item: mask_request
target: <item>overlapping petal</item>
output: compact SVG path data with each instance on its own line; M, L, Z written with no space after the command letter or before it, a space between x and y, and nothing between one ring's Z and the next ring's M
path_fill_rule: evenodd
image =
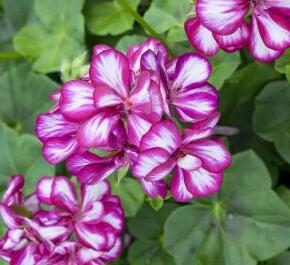
M65 83L61 89L61 99L60 110L65 116L71 120L78 122L84 121L89 118L93 116L96 112L93 99L94 87L89 83L85 81L78 80L74 80Z
M156 199L157 197L165 198L167 193L167 189L166 184L164 180L154 181L147 181L143 178L142 177L139 181L143 189L149 197Z
M243 17L247 14L249 6L248 1L242 0L198 0L196 4L196 10L198 18L201 20L202 24L210 30L216 33L221 34L228 34L232 33L240 27L243 22Z
M117 51L113 49L103 51L96 56L93 57L90 67L90 80L94 86L103 85L107 86L111 88L118 94L122 97L128 97L128 92L130 80L130 73L129 64L127 58L122 53Z

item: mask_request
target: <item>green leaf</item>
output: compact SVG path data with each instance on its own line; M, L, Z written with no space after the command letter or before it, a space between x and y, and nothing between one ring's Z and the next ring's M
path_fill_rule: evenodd
M270 65L254 62L239 70L231 76L231 78L226 81L220 91L220 109L222 113L222 118L225 123L234 126L242 127L243 130L251 128L252 113L254 108L254 100L256 96L267 82L274 80L280 77L280 75L276 73Z
M227 53L223 51L219 51L218 54L211 58L211 62L213 67L213 71L210 79L209 82L214 85L217 89L221 88L225 80L229 78L236 70L240 63L240 54L239 52L233 53Z
M17 0L3 0L4 15L0 23L0 43L2 43L0 50L11 50L11 40L16 31L18 30L29 21L32 19L33 15L32 8L33 10L33 1L29 0L23 0L19 1ZM5 43L5 45L2 44Z
M131 29L133 26L134 20L132 16L117 3L117 1L109 1L100 0L96 1L90 1L85 10L85 15L87 24L89 29L91 33L98 35L105 35L109 34L113 35L117 35ZM128 0L132 7L136 9L141 0Z
M290 263L290 252L288 251L289 252L285 252L282 254L267 262L266 263L265 265L289 265Z
M287 82L283 81L268 83L256 99L255 106L256 107L253 118L253 122L254 128L257 134L261 137L266 140L274 143L277 150L280 155L290 164L290 86Z
M188 15L193 8L192 0L167 1L161 0L153 0L151 6L145 14L144 18L158 33L162 33L176 26L183 28L184 23Z
M177 265L194 265L198 264L203 265L255 265L259 261L266 260L275 256L285 250L290 244L290 210L271 188L271 179L264 164L253 151L245 151L234 156L232 165L226 172L223 187L217 195L201 201L193 202L193 205L183 207L176 210L170 215L165 224L165 249L174 256Z
M138 240L131 245L129 249L128 256L128 260L130 264L131 265L175 265L175 264L172 257L167 254L162 248L160 244L156 244L158 243L152 241L148 241Z
M130 218L128 222L128 227L133 236L137 239L129 248L128 258L130 265L174 265L173 258L164 251L162 246L163 230L163 226L166 219L171 212L175 209L177 205L173 203L167 203L160 211L156 212L149 206L145 203L142 208L134 218Z
M128 217L136 216L135 215L138 211L142 205L145 197L144 193L138 182L135 179L131 178L123 178L121 182L118 185L118 182L115 177L111 182L112 186L112 193L117 195L121 198L122 205L125 211L125 215Z
M28 193L34 190L36 181L42 176L47 175L49 176L54 174L54 167L47 164L42 157L41 149L41 145L38 140L34 136L26 134L19 135L19 134L5 125L4 123L0 122L0 144L1 148L0 157L0 171L1 183L2 189L6 182L7 178L12 175L21 174L25 177L26 181L25 191Z
M282 185L280 186L276 189L276 191L280 198L284 201L286 205L290 208L290 190L285 186Z
M34 9L38 20L27 25L18 32L14 38L14 45L16 50L30 61L33 62L33 69L45 73L57 71L59 70L64 60L70 60L80 54L84 51L84 20L81 13L82 5L82 0L34 0Z
M129 47L133 46L133 45L142 43L146 38L144 36L138 35L131 35L129 36L125 36L120 39L116 45L116 49L120 50L122 52L126 53Z
M281 73L285 73L286 67L286 66L290 64L290 50L288 49L284 54L284 55L275 61L275 70L276 70Z
M56 90L58 84L47 77L43 75L37 74L32 72L30 66L26 64L22 64L17 66L9 68L7 71L0 75L0 115L1 119L11 126L16 128L21 131L32 133L34 132L34 125L36 116L41 112L47 111L50 108L51 104L48 99L50 93Z
M128 173L129 167L120 167L117 172L117 182L119 185L122 180L126 175Z

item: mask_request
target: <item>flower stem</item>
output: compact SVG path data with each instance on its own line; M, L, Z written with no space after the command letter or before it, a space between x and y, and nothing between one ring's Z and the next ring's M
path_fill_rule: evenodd
M160 40L166 47L170 55L173 56L174 54L170 47L168 45L166 41L161 35L157 33L154 29L130 4L127 0L116 0L120 6L130 14L146 31L154 37Z
M22 57L19 53L12 51L10 52L0 52L0 60L17 60L22 59Z

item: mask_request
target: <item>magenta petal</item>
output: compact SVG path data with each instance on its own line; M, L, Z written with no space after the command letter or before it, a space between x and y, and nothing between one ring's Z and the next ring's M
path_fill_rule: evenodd
M124 218L123 214L121 214L117 211L113 210L109 210L103 217L102 222L109 224L109 225L115 229L115 230L120 231L123 229Z
M183 132L183 144L187 144L194 141L205 138L207 138L213 134L214 130L211 128L202 129L198 129L186 128Z
M45 141L51 138L57 137L57 138L69 135L75 134L79 127L80 126L76 123L68 121L62 114L58 113L45 113L47 114L42 114L37 117L35 131L37 136L41 141Z
M175 124L174 122L167 120L163 120L153 125L146 135L143 136L141 143L140 149L141 151L146 150L157 147L165 150L170 153L173 153L180 146L181 142L181 136L178 128Z
M136 79L136 85L130 93L128 101L133 105L131 109L134 112L138 112L146 114L150 114L152 111L151 100L150 89L151 81L150 77L150 73L146 71L144 71L140 73Z
M177 161L177 165L181 168L185 170L195 170L201 167L202 165L202 161L198 158L194 156L190 155L187 155L183 157L178 159Z
M221 141L207 140L199 140L190 144L186 145L187 151L188 149L191 153L191 154L199 158L202 162L202 167L211 172L219 172L223 170L229 166L231 162L231 156L224 145Z
M127 118L128 118L128 141L129 143L138 147L140 146L140 143L143 136L148 132L152 125L152 122L147 120L145 115L129 114Z
M212 173L202 168L199 169L194 171L184 171L184 177L186 186L191 193L196 197L210 196L216 192L220 189L222 183L223 177L222 173Z
M214 37L218 44L222 49L227 50L233 47L237 47L237 49L239 49L247 45L250 36L249 32L249 29L246 23L244 22L237 30L230 34L225 35L213 34Z
M191 201L194 197L188 190L185 184L184 175L184 170L178 167L176 167L174 171L174 173L171 182L170 190L174 199L179 202L187 202Z
M82 201L82 210L90 209L89 208L91 203L101 200L104 196L110 194L110 186L108 181L103 181L90 185L83 184L81 187Z
M11 176L8 181L7 188L5 192L2 197L2 204L4 204L8 206L10 206L14 204L21 204L22 202L22 190L24 186L24 180L23 176L19 175L14 175L16 176Z
M101 85L103 86L99 85L95 88L94 95L94 100L95 108L100 109L108 107L113 107L122 104L123 102L122 98L111 88L107 86Z
M149 197L150 197L154 199L158 198L159 196L163 198L165 198L167 193L167 189L166 184L164 180L154 181L147 181L144 179L142 177L139 181L143 189Z
M198 18L191 18L186 21L185 25L185 29L188 39L195 49L196 49L200 52L208 56L212 56L216 54L219 50L219 46L213 36L212 32L206 28L199 22Z
M218 122L220 118L221 114L218 112L215 113L209 116L204 119L193 123L190 127L190 129L197 130L204 130L208 128L214 128Z
M108 143L111 130L115 127L119 119L119 115L115 115L109 114L105 112L100 112L85 123L80 129L78 133L78 140L80 144L81 145L85 147L100 147L104 146Z
M84 81L78 80L74 80L66 83L62 86L61 91L60 111L68 118L72 120L77 122L84 121L92 116L97 112L94 106L93 96L94 88L90 83Z
M24 247L14 253L13 253L10 264L13 265L30 265L36 264L36 260L34 256L36 248L36 245L31 243Z
M44 142L43 149L43 155L48 162L52 164L57 164L68 158L70 156L78 149L78 144L76 139L68 137L64 137L60 138L52 138Z
M1 216L3 221L6 225L8 227L11 229L15 229L19 227L21 225L21 221L20 217L19 217L7 206L3 204L0 204L0 216Z
M202 24L210 30L216 33L221 34L229 34L233 32L243 23L243 19L245 15L246 15L248 11L249 5L248 1L242 0L214 0L216 1L208 0L199 0L196 4L196 10L198 18L200 19Z
M52 177L48 177L44 176L46 177L41 177L37 184L36 189L36 193L38 198L41 203L50 204L51 204L52 187L54 180L54 178Z
M119 257L121 255L122 251L122 242L120 238L117 238L112 248L108 251L103 253L102 258L109 262L112 261L113 261ZM97 263L96 265L98 265Z
M171 158L167 160L167 161L153 169L145 178L148 181L158 181L165 178L172 170L176 164L176 160L173 158Z
M77 253L77 256L78 258L81 262L81 264L96 265L100 265L97 263L88 263L98 258L102 256L103 252L94 250L90 248L86 248L82 247Z
M169 107L167 101L165 89L162 83L161 83L158 85L155 81L151 81L150 90L151 103L152 107L151 119L153 122L157 122L161 120L163 113L163 109L166 114L170 112L169 109Z
M93 48L93 56L96 56L100 54L101 52L112 49L110 46L103 44L98 44L97 46L96 44Z
M90 247L96 250L102 250L105 246L107 242L106 234L99 228L94 225L88 225L80 223L76 223L75 226L76 231L79 241L87 247Z
M260 12L257 14L255 16L262 39L266 46L272 49L277 50L282 50L287 49L290 45L290 19L283 16L279 14L279 15L274 12L271 12L271 9L264 12Z
M162 165L170 158L170 154L165 150L161 148L152 148L152 149L145 151L142 152L139 156L137 160L132 169L132 173L135 177L142 178L143 178L150 174L153 170Z
M97 224L101 221L104 216L105 213L103 204L99 201L95 201L95 202L90 203L90 205L87 205L86 210L82 210L82 215L80 219L79 220L80 222L88 224Z
M52 191L51 198L52 202L54 205L71 212L76 212L78 208L77 195L75 187L73 183L66 177L55 177L54 180L52 187Z
M106 178L116 170L117 168L114 157L110 157L106 158L104 157L100 157L94 154L89 152L84 152L86 153L78 154L74 155L67 160L67 166L69 170L73 175L77 176L79 181L82 183L92 184L102 180Z
M183 88L183 89L191 87L196 87L206 82L211 74L212 68L208 60L200 55L193 53L188 53L179 57L177 62L176 67L175 75L171 90Z
M111 50L106 50L98 54L97 56L93 57L90 68L90 77L91 81L94 86L103 85L111 87L116 93L122 97L127 97L130 79L130 71L127 58L120 52L113 49L109 49Z
M249 48L254 58L260 61L265 63L270 62L276 59L282 55L284 51L282 50L276 50L268 48L263 41L262 37L261 37L255 16L252 16L251 33L251 37L249 43Z
M218 107L218 95L216 90L211 85L207 84L197 88L190 88L181 90L178 94L172 97L172 103L176 108L176 110L182 120L188 122L192 122L198 120L203 119L212 114L216 112Z
M39 205L40 203L37 197L37 194L35 193L33 193L24 198L24 204L25 208L32 212L35 212L39 210Z

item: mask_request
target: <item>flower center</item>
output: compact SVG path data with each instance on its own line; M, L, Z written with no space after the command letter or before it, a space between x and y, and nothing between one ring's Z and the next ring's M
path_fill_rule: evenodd
M259 11L270 8L271 6L268 2L267 0L248 0L250 3L253 9L255 9Z
M177 159L182 158L186 156L186 153L181 150L177 150L175 153L176 160Z
M133 105L133 103L128 100L130 99L126 98L124 101L124 105L127 110L129 110Z

